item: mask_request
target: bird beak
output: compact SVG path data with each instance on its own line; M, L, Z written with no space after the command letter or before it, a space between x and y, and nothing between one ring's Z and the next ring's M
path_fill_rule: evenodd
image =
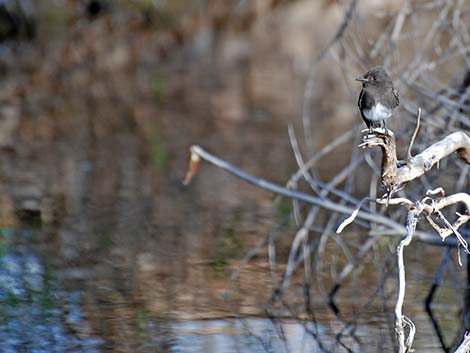
M359 81L364 83L369 81L368 80L368 79L362 76L360 77L358 77L354 80Z

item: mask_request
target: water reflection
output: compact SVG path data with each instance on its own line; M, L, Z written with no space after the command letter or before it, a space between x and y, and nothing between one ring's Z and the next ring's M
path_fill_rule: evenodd
M306 332L301 324L294 322L284 322L276 326L272 321L264 319L250 319L242 321L236 320L221 320L191 321L173 324L172 328L176 337L171 352L192 353L215 352L225 353L240 352L288 352L313 352L317 350L318 346L313 337Z
M3 230L0 236L0 345L2 352L178 352L182 353L281 352L364 352L393 351L393 337L389 325L390 319L377 307L363 312L357 323L344 331L345 322L326 309L325 303L313 303L317 322L282 320L273 321L266 318L187 320L176 320L180 312L188 310L187 318L192 308L179 308L175 313L168 312L163 316L151 309L155 304L151 301L143 300L136 287L131 292L119 291L111 285L116 274L109 271L86 271L76 280L67 275L67 266L61 268L53 257L41 231L19 231ZM433 331L431 323L422 306L422 298L417 297L408 303L407 308L420 331L415 344L417 350L434 353L442 352L439 342ZM440 324L445 328L446 340L450 343L449 333L456 333L461 338L455 305L450 302L436 308ZM411 292L421 287L423 281L410 276L409 283ZM349 306L347 298L339 303L344 308ZM169 285L165 282L154 283L155 287ZM337 335L341 330L345 332L338 342ZM77 270L83 270L79 265Z
M89 353L100 352L100 346L104 341L99 338L95 338L90 335L91 330L83 316L81 305L81 293L77 291L68 291L62 290L52 274L47 262L40 256L25 245L14 242L15 238L30 238L31 232L20 232L4 231L0 239L0 345L2 352L85 352Z

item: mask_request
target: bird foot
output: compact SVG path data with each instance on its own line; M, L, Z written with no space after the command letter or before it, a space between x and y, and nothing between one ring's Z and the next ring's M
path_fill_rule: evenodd
M361 133L367 133L367 135L374 135L375 130L373 129L375 128L369 128L361 130Z
M361 133L367 133L367 135L382 135L391 136L391 134L394 134L391 131L385 128L379 127L372 127L374 128L369 128L361 130Z
M363 137L362 142L358 147L361 148L370 148L375 146L379 146L384 147L385 145L384 139L379 136L375 134L368 134Z
M392 131L386 128L382 127L372 127L370 128L369 128L361 130L361 133L368 133L365 135L369 135L384 136L391 137L394 135Z
M388 129L384 127L380 127L376 128L373 128L372 131L375 132L379 133L380 134L386 135L390 135Z

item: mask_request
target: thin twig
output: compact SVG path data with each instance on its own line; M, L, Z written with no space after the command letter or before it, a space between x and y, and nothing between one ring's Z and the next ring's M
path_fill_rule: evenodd
M309 169L316 165L319 160L330 153L339 146L349 141L353 135L351 130L350 130L333 139L331 143L330 143L324 147L319 151L308 161L294 174L290 178L286 185L289 188L301 178L304 174Z
M421 112L421 108L418 108L417 119L417 121L415 129L411 138L407 152L408 160L409 160L412 158L411 151L415 140L419 129L420 127Z
M366 197L362 199L356 208L349 217L344 220L338 227L336 231L337 234L339 234L343 231L345 227L352 223L356 218L361 208L363 203L368 200L370 200L370 198L368 197Z
M311 157L313 153L313 140L311 126L311 120L310 113L311 103L313 96L316 70L316 66L326 55L335 43L339 41L345 32L350 22L358 1L359 0L352 0L347 10L343 20L334 35L327 44L316 57L315 56L309 66L309 70L307 80L305 85L302 109L302 119L304 138L307 148L307 156Z
M296 191L291 190L265 180L256 178L251 175L244 172L225 161L209 153L196 144L191 147L191 154L196 154L201 158L218 167L254 185L287 197L296 199L310 204L319 206L330 211L351 215L355 210L349 207L334 202L328 199L324 199ZM406 233L406 228L399 223L381 214L374 212L366 212L361 210L357 214L357 218L367 221L385 226L387 229L385 234L396 235L401 235ZM421 240L436 244L436 238L433 234L425 232L416 232L414 236ZM463 202L463 198L458 194L443 198L443 204L448 204L452 201ZM197 158L192 157L191 161Z
M298 231L292 243L287 264L287 267L285 271L284 277L282 281L281 290L285 290L289 284L290 278L295 268L295 256L300 246L308 235L309 229L313 223L318 213L319 208L315 207L310 210L310 211L302 227ZM303 254L305 262L305 251Z

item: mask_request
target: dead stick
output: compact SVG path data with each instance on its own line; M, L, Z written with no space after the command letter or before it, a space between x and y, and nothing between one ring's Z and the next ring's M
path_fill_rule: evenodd
M418 108L417 121L417 123L411 139L410 142L407 153L408 159L409 161L412 157L411 153L412 147L413 145L419 129L420 127L421 109L422 108Z
M343 214L352 214L355 210L347 206L342 205L329 200L317 197L288 189L262 179L257 178L240 170L229 163L209 153L199 146L193 145L191 148L190 170L194 165L194 161L197 161L196 165L199 165L198 157L205 160L214 165L252 184L257 186L287 197L292 198L325 208L325 209ZM406 228L402 225L383 215L375 212L358 211L357 218L385 226L387 234L398 235L406 234ZM441 240L431 233L425 232L416 232L414 236L421 240L432 243L440 244ZM191 178L185 179L185 186L190 182L196 171L192 169ZM449 244L456 244L453 240L449 238Z
M406 288L405 272L404 257L403 252L405 247L411 243L416 227L418 221L419 211L411 209L408 214L406 227L407 229L407 233L400 243L397 248L398 272L398 289L397 300L395 306L395 329L398 337L399 347L399 353L405 353L410 350L412 342L405 343L405 331L404 333L405 318L402 312Z

